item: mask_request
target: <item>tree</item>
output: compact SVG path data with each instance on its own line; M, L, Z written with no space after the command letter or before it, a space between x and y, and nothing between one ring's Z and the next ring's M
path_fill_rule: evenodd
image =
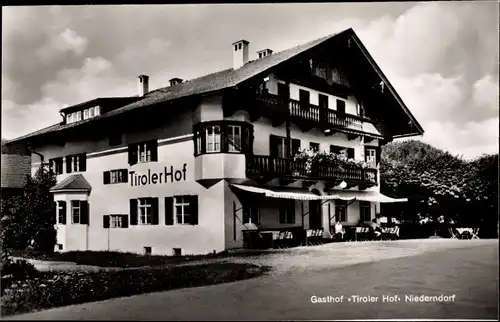
M54 249L56 232L54 227L55 221L55 213L54 204L50 188L55 185L56 181L54 174L45 167L41 167L36 173L34 177L28 177L23 196L14 197L6 200L2 200L2 248L13 249L24 249L34 241L35 245L39 250L50 251Z
M393 207L398 213L403 212L405 219L426 219L434 223L436 231L439 222L443 222L446 226L451 222L460 222L465 225L479 225L485 221L482 215L490 214L488 218L492 218L491 214L495 208L493 204L498 198L497 188L498 182L498 156L485 156L473 161L467 161L424 143L416 141L407 141L388 144L383 150L381 164L381 192L396 197L409 197L409 204ZM484 200L492 200L487 212L483 211L477 216L479 206L484 205Z

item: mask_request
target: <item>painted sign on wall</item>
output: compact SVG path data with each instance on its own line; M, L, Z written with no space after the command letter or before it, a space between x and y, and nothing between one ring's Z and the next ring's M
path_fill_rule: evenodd
M174 166L165 167L163 172L152 172L149 168L147 173L143 174L137 173L134 171L129 171L130 181L131 186L144 186L154 184L163 184L176 182L181 181L185 181L186 179L187 164L185 162L181 170L174 170Z

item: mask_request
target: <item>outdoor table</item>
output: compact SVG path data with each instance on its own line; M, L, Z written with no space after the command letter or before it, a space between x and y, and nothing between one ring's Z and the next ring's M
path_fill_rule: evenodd
M457 231L461 237L463 237L467 234L466 233L471 237L473 236L473 229L471 228L456 228Z

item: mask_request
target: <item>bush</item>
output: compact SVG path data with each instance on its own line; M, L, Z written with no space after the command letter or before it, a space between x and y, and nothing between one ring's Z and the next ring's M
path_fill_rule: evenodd
M17 260L13 261L10 259L6 260L2 260L1 267L1 276L11 276L15 280L25 280L33 278L38 275L38 271L34 265L25 260Z
M103 271L83 273L72 272L68 273L47 272L41 273L40 278L30 280L21 285L12 285L5 293L1 307L3 315L9 315L43 309L87 302L104 300L116 297L122 297L146 293L188 287L200 286L228 282L250 278L263 274L268 269L249 264L234 264L221 263L215 264L180 266L157 268L142 268L130 270L112 271Z

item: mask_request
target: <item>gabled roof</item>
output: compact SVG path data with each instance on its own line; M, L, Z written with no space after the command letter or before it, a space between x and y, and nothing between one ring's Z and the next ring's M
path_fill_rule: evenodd
M267 71L288 60L333 38L346 34L353 36L356 42L375 70L382 78L391 91L396 97L402 108L422 134L423 130L399 97L392 86L375 63L351 28L341 32L317 39L312 41L265 57L248 63L238 69L228 69L207 75L172 86L161 88L150 92L141 99L135 102L108 112L96 117L68 124L56 124L43 129L20 137L9 141L12 142L47 133L59 131L75 127L85 123L94 122L121 114L144 107L185 97L215 92L236 86L249 79Z
M72 175L66 178L56 185L50 189L50 192L54 192L67 190L80 191L84 191L88 192L91 190L91 186L85 178L80 174L75 174L77 175Z

